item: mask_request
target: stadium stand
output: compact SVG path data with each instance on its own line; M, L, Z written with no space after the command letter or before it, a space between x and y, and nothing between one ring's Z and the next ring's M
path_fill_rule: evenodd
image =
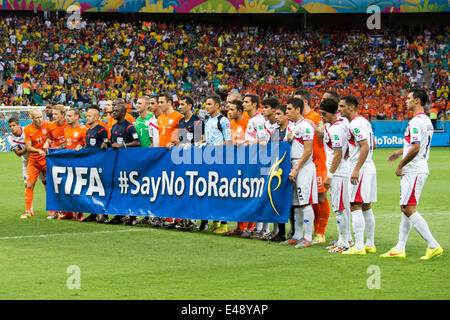
M438 119L450 118L448 99L449 61L448 35L450 27L429 26L414 32L407 32L399 27L383 30L378 34L366 29L348 28L319 29L313 32L301 32L287 28L250 25L216 25L199 22L193 23L139 22L88 20L79 31L67 29L65 19L51 20L38 17L9 16L0 20L0 98L3 106L44 105L51 102L72 105L84 110L89 104L103 106L106 99L122 98L132 106L139 95L148 95L168 89L175 95L190 94L200 108L206 96L212 92L228 92L234 88L243 93L254 92L263 97L273 95L285 100L299 87L309 87L314 96L313 105L317 106L324 91L332 89L341 94L354 94L361 102L360 113L370 120L405 120L412 116L406 111L404 97L409 86L420 85L429 89L433 107L438 110Z

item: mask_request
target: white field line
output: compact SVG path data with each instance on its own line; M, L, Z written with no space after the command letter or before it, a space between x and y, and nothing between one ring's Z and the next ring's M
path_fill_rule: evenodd
M102 234L115 233L136 232L140 232L149 231L149 229L142 229L137 229L118 230L102 231L87 232L77 233L64 233L46 234L32 235L12 236L0 237L0 240L12 240L17 239L36 238L45 238L57 236L78 236L83 235Z

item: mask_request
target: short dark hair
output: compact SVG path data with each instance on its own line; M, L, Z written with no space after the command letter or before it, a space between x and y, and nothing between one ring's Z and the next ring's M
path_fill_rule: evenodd
M258 95L249 93L244 96L244 98L246 97L250 97L252 103L257 103L257 108L259 108L260 101L260 97Z
M278 104L275 108L276 110L280 110L284 113L282 114L286 114L286 110L287 108L286 104L281 104L279 106Z
M195 104L195 103L193 98L191 96L187 95L183 96L180 98L180 102L182 100L186 100L186 102L188 105L192 105L193 108Z
M214 94L207 96L206 100L211 99L215 102L215 103L220 105L221 101L221 97L217 94Z
M170 101L173 103L173 97L171 93L167 91L163 91L165 92L161 92L158 96L158 98L161 97L165 97L165 98L167 102Z
M332 99L334 99L338 104L340 96L339 95L336 91L332 90L327 90L329 91L324 92L330 95Z
M353 105L355 109L358 107L358 101L356 97L352 95L347 95L343 97L342 96L341 100L344 100L346 104L348 104Z
M421 106L425 106L428 101L428 95L425 89L423 88L413 88L409 91L413 93L413 97L414 99L419 98L421 102Z
M325 98L327 99L323 99L323 100L320 104L319 109L333 114L336 114L338 109L338 102L332 98Z
M19 124L20 126L20 123L18 119L14 117L12 117L8 120L8 124L14 123L12 122Z
M312 101L312 96L310 92L305 89L300 89L296 91L294 95L299 95L308 102L309 105L311 105Z
M230 102L230 104L231 104L235 105L237 109L237 111L241 111L243 113L244 111L242 103L242 101L237 99L235 99Z
M291 98L287 100L287 104L291 104L295 109L300 109L300 112L302 115L304 107L304 103L302 99L298 98Z
M261 105L267 105L274 109L280 104L279 100L273 97L270 97L263 100L262 99Z

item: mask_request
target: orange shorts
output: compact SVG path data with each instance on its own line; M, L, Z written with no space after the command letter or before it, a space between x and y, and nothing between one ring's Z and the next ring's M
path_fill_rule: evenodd
M329 190L324 187L324 183L327 177L327 170L326 168L318 167L316 165L316 173L317 181L318 193L322 193L328 191L326 190Z
M41 160L35 160L29 159L29 160L27 168L27 183L32 184L36 183L37 180L41 171L43 174L45 178L46 174L46 163L45 158Z

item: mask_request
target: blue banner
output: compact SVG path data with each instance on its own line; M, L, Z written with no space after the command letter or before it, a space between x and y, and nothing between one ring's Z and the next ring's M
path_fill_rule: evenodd
M403 133L399 134L384 134L380 133L375 135L377 147L381 148L386 147L403 147L403 143L404 135ZM450 146L450 133L434 132L431 143L431 147L446 147Z
M54 211L73 211L104 214L166 217L188 219L288 223L293 188L288 176L290 171L290 144L286 142L268 144L267 146L255 145L245 146L213 146L184 148L176 147L171 150L164 148L147 148L109 149L105 151L98 149L83 149L78 152L71 150L53 150L47 157L47 192L46 209Z

